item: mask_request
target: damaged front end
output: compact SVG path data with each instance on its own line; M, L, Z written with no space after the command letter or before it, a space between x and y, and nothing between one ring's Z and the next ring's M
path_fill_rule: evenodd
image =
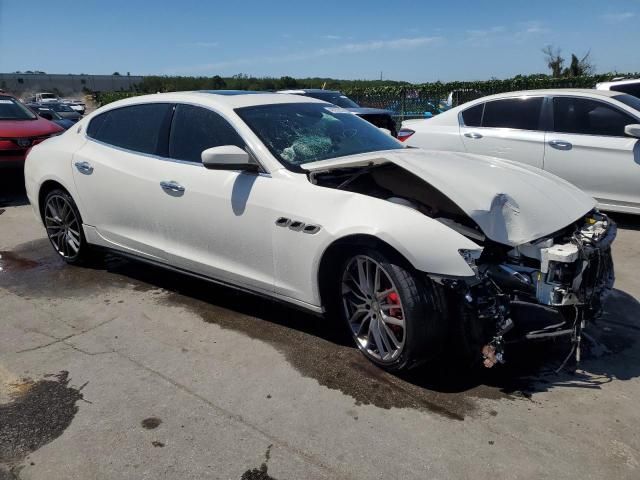
M428 274L431 279L445 287L451 299L449 311L457 312L460 320L459 336L469 353L489 367L504 361L505 345L511 342L559 337L571 337L578 360L580 355L580 340L584 323L600 315L602 298L612 288L614 280L611 246L617 231L615 223L595 209L595 200L563 180L539 169L498 159L453 152L434 152L407 149L365 159L336 159L306 167L311 183L324 187L345 190L385 200L417 211L474 242L476 249L458 251L474 274L463 278L443 271Z
M466 345L489 368L504 361L505 344L510 342L568 336L574 341L572 351L579 362L581 333L586 321L597 318L601 312L603 296L613 287L614 277L611 246L617 231L616 225L607 216L594 211L560 232L516 247L487 242L482 251L464 251L460 253L476 273L475 277L463 280L437 279L450 288L463 326L461 330Z

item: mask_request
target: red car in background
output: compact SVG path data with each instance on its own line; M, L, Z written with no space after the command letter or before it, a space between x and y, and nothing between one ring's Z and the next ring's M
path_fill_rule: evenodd
M33 146L52 136L65 132L61 127L37 115L11 95L0 94L0 167L22 167L28 150Z

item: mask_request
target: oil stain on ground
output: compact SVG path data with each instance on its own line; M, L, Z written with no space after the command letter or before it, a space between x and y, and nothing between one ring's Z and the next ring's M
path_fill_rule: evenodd
M269 445L265 454L265 460L259 468L254 468L246 471L242 475L240 480L278 480L268 474L268 463L270 459L270 454L272 446L273 445Z
M145 282L135 280L135 275L128 276L132 271L137 269L138 264L110 254L102 259L98 256L93 264L83 267L78 267L67 264L55 253L48 239L39 239L19 245L10 251L0 252L0 286L20 296L54 298L86 297L88 293L108 288L132 287L142 291L155 288Z
M0 251L0 271L10 272L15 271L19 271L26 270L37 267L39 265L38 262L22 257L11 251Z
M57 374L36 382L24 381L25 388L20 388L12 401L5 404L0 404L0 464L12 466L23 460L27 455L60 436L70 424L78 410L76 403L83 398L80 390L69 386L68 372L64 371Z
M162 422L163 421L159 418L155 417L150 417L143 420L142 419L141 426L144 428L149 430L157 428Z
M268 343L284 354L288 362L303 375L317 380L321 385L341 392L353 398L356 404L373 405L382 408L412 408L436 413L460 421L479 412L478 399L529 399L533 393L574 382L589 388L593 387L594 379L554 371L568 351L569 346L564 342L519 345L509 348L507 365L498 369L473 373L455 364L456 352L448 349L427 368L415 370L401 376L388 374L367 361L353 346L340 323L310 315L264 299L202 281L110 255L100 264L91 268L69 267L54 256L47 239L18 246L13 251L14 259L7 264L13 271L0 272L0 286L20 295L52 298L88 295L105 288L124 288L144 292L161 290L163 294L156 297L157 301L172 306L181 306L200 316L203 320ZM640 376L640 371L633 364L615 356L636 344L640 335L640 305L632 296L617 291L606 307L609 312L601 322L608 327L593 330L596 346L585 343L586 358L590 349L602 351L584 363L602 382L615 378L630 378Z

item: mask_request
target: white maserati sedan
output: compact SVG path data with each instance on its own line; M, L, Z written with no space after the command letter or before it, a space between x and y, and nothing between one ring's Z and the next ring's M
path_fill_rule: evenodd
M428 149L467 152L498 157L520 162L540 168L564 178L597 199L600 208L604 210L640 214L640 98L612 90L586 90L558 89L554 90L535 90L498 94L471 101L428 120L406 120L398 136L410 145Z
M294 95L217 91L156 94L127 99L98 109L62 135L34 147L26 159L25 174L28 197L57 254L72 265L88 261L97 249L109 251L285 302L331 318L342 318L362 353L377 365L392 371L409 368L439 356L446 335L453 335L471 360L489 367L501 360L506 340L565 335L578 338L583 321L599 314L601 297L613 286L610 248L617 226L594 208L596 201L563 180L535 168L468 154L432 152L409 148L356 115L323 101Z

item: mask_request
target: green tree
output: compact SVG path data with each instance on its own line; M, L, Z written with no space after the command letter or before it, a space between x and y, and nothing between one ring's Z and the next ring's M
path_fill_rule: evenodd
M277 80L276 84L278 89L284 89L299 88L299 85L297 80L289 76L284 76Z
M551 71L552 77L557 78L563 77L567 78L593 75L595 71L595 67L590 59L590 50L581 59L574 53L571 54L571 62L568 68L563 68L565 60L561 55L561 50L550 45L542 49L548 67Z
M595 67L591 62L589 58L590 56L590 50L583 57L579 59L575 54L572 54L570 66L563 71L563 76L568 77L575 77L580 76L591 75L594 73Z
M218 75L216 75L211 78L211 89L223 89L227 88L227 85L223 78L222 78Z
M545 56L548 68L550 69L553 77L558 78L562 76L564 62L565 60L561 55L561 51L559 48L555 48L551 45L548 45L541 50Z

